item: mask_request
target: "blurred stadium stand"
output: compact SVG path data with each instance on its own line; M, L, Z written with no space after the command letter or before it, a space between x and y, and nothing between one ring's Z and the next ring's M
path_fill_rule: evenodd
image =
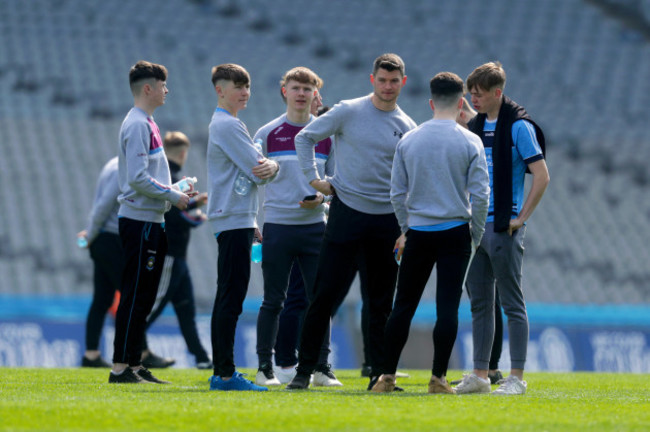
M311 67L325 79L324 98L326 105L368 93L371 61L382 52L396 52L405 59L409 79L399 103L419 124L431 117L428 107L428 78L445 69L465 77L477 66L492 59L502 61L509 78L505 93L525 106L547 133L551 185L529 224L523 286L529 302L596 304L650 303L650 230L644 229L650 221L647 161L650 157L644 98L650 91L650 1L560 0L528 1L504 0L455 2L316 0L301 5L294 1L232 0L0 0L0 277L0 294L79 294L92 292L92 266L86 252L75 247L75 234L84 228L100 167L116 152L120 122L132 104L127 77L129 67L141 58L164 64L170 69L168 103L155 112L162 131L183 130L194 143L185 172L199 177L199 189L206 186L205 154L208 124L217 100L210 82L210 66L230 61L244 65L252 74L252 99L241 116L252 133L284 110L277 84L284 70L299 65ZM208 226L196 230L188 253L200 310L210 310L216 284L216 244ZM261 269L254 264L250 295L262 295ZM433 299L432 282L424 295ZM358 299L357 290L353 290L350 300Z

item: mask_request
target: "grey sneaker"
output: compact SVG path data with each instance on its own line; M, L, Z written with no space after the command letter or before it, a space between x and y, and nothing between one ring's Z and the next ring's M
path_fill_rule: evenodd
M196 368L200 370L214 369L213 368L213 363L209 360L205 361L196 363Z
M488 393L490 393L491 389L490 381L486 382L480 378L476 375L472 373L473 374L465 374L460 384L455 387L456 394Z
M521 380L517 377L513 375L509 375L503 382L496 390L491 393L494 395L521 395L525 394L527 386L527 382Z

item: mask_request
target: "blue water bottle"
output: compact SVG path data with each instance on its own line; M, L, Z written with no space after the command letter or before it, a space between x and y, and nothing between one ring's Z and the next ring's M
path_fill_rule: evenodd
M254 241L253 246L252 244L251 261L254 263L260 263L262 260L262 245L259 241Z
M80 249L84 249L88 247L88 242L86 237L84 236L80 236L78 237L77 238L77 245Z

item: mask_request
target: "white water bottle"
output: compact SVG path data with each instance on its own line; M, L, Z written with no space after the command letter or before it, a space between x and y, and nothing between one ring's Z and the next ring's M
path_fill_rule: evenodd
M180 191L184 193L190 191L193 185L197 183L197 178L195 177L186 177L175 183L175 187L176 185Z
M242 196L247 196L250 191L252 185L252 181L240 170L235 181L234 190L235 193Z
M235 181L234 190L235 193L242 196L246 196L250 191L254 181L251 180L240 170ZM262 139L257 139L254 143L255 148L262 154Z

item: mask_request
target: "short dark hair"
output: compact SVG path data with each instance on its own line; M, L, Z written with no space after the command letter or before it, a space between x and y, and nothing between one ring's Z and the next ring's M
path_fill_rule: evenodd
M142 80L153 79L160 81L167 81L168 72L165 66L141 60L132 66L129 72L129 82L131 90L135 95L139 91L138 86Z
M212 75L211 80L214 87L218 81L223 80L232 81L234 84L243 85L250 83L250 76L246 69L238 64L227 63L212 67Z
M320 116L324 114L330 110L332 108L328 107L330 106L324 105L320 107L319 107L317 111L317 116Z
M405 65L401 57L396 54L390 53L385 53L376 58L373 64L373 75L375 75L380 68L389 71L399 70L402 76L406 75L405 74Z
M430 91L432 100L444 106L449 106L457 102L464 93L464 84L462 79L454 73L450 72L442 72L435 75L430 81Z
M486 63L476 68L467 78L467 88L471 91L476 87L488 91L496 87L503 90L506 82L506 74L500 62L496 61Z

